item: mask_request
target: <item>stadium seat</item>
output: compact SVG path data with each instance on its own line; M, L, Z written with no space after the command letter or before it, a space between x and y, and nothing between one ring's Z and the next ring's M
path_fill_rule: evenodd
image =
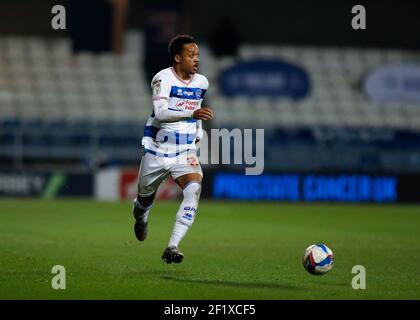
M118 146L125 146L141 136L141 130L133 122L143 125L152 111L150 83L145 80L145 72L141 69L142 55L142 36L138 33L129 33L125 40L127 50L121 57L110 54L72 53L70 41L66 38L12 37L0 37L0 123L16 119L25 123L27 132L41 130L41 134L33 139L28 136L25 140L34 147L48 141L87 144L89 135L95 136L95 123L102 123L98 127L110 129L108 138L103 140L111 152L118 154ZM201 70L210 80L210 88L206 97L209 106L215 109L216 116L208 126L219 128L264 128L268 131L284 128L346 127L407 129L419 131L420 125L420 108L415 104L377 104L368 100L360 89L360 84L365 74L377 66L386 63L410 61L419 57L415 52L396 50L382 50L370 48L344 48L282 45L258 45L244 44L239 47L238 58L245 61L257 58L278 59L302 66L308 73L311 83L311 92L305 99L293 101L281 96L275 99L242 97L226 98L216 82L220 71L235 64L237 57L215 58L204 42L201 48ZM38 123L52 121L59 128L60 121L66 123L66 131L78 134L80 139L63 137L55 140L48 139L48 131ZM120 137L121 132L125 134L125 139ZM9 142L14 140L8 135ZM125 125L129 130L122 130Z

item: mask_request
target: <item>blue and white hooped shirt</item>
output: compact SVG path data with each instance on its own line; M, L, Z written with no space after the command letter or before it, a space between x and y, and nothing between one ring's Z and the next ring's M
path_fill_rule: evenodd
M197 127L197 120L193 119L171 122L164 122L156 119L153 111L145 126L142 142L145 151L163 157L174 157L189 150L196 150L195 143ZM156 74L151 83L153 93L152 100L166 99L168 102L168 109L174 111L195 110L201 108L201 104L204 96L209 87L209 83L206 77L200 74L194 74L191 79L187 81L183 80L177 75L172 67L161 70Z

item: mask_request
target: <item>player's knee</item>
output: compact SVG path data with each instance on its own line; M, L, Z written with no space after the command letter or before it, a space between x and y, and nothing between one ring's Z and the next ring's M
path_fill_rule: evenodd
M200 183L198 182L190 182L183 190L184 199L185 198L190 197L194 197L198 202L199 196L200 198L201 190L202 188Z

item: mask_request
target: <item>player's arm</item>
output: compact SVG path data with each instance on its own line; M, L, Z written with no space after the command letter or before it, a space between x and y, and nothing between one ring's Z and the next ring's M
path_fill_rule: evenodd
M200 141L202 139L203 135L203 133L202 120L197 120L196 125L196 143ZM202 102L203 103L206 105L207 104L207 100L205 97ZM207 83L207 87L208 89L208 85Z
M194 111L190 110L170 110L168 106L168 100L163 98L153 100L154 112L155 117L160 121L171 122L190 119L207 120L212 119L214 115L213 111L209 108L201 108Z
M202 120L197 120L196 125L196 142L198 142L202 139L203 135ZM214 117L214 113L212 109L208 108L201 108L203 109L207 109L208 112L209 110L211 114L211 118L210 119ZM208 89L209 85L208 81L206 78L206 83L204 87L206 88L206 90ZM203 103L206 105L207 104L207 100L205 97L202 102ZM205 118L204 120L206 120Z
M161 98L157 99L153 99L154 114L156 118L160 121L169 122L191 119L193 116L193 111L191 110L182 110L178 111L174 110L170 110L168 106L168 100L164 98Z
M197 120L196 125L197 129L196 130L196 142L198 142L202 139L203 135L202 122L202 120Z
M154 116L160 121L170 122L183 120L192 118L192 111L188 110L183 111L171 110L169 108L169 101L171 86L164 77L156 76L152 81L151 85L153 93L152 95L152 99L154 111Z

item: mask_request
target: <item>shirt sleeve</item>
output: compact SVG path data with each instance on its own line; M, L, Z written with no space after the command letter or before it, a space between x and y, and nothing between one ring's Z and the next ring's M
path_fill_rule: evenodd
M205 89L208 90L209 86L209 82L207 78L205 76Z
M203 137L202 120L197 120L196 125L196 138L197 140L201 140Z
M160 75L156 75L153 79L151 83L152 93L152 99L153 101L163 99L169 100L170 94L171 87L167 80L163 77Z
M153 79L151 84L152 90L152 98L154 110L154 115L159 121L172 122L183 120L191 119L194 111L190 110L179 111L169 110L169 101L171 86L165 78L157 75Z

